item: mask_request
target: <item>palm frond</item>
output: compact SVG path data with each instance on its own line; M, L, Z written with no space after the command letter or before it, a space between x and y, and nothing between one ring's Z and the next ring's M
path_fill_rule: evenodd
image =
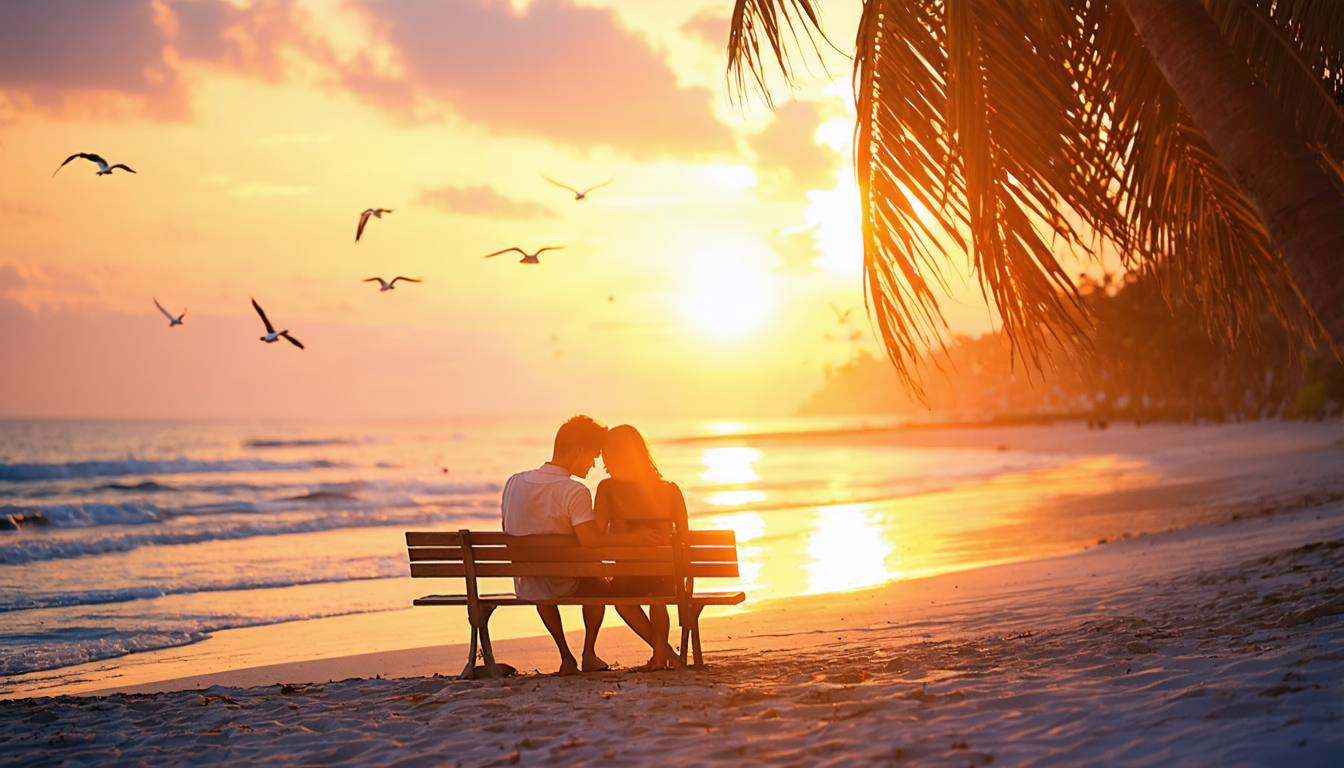
M728 76L731 92L741 98L752 88L768 105L774 106L766 80L765 47L774 59L787 84L792 87L794 80L793 69L789 54L789 37L795 47L801 47L797 27L801 25L815 53L818 49L814 32L823 38L817 0L737 0L732 15L728 46Z

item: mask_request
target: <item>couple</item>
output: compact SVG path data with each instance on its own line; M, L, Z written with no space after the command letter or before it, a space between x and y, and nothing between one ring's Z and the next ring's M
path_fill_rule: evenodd
M538 469L514 474L504 486L502 501L503 530L508 535L574 534L583 547L646 546L668 543L673 526L686 531L687 511L679 486L662 478L646 441L632 425L622 425L609 429L587 416L580 415L567 420L556 433L552 458ZM672 577L617 577L610 580L595 577L573 578L514 577L516 596L530 600L582 597L672 595L676 589ZM585 640L581 668L566 643L560 610L556 605L537 605L538 613L557 645L561 658L560 675L603 670L608 666L595 653L595 644L605 612L605 605L583 605ZM665 669L681 663L667 641L670 621L666 605L650 605L647 616L639 605L615 606L621 617L654 651L646 669ZM587 487L570 476L585 478L600 455L610 477L599 484L595 503Z

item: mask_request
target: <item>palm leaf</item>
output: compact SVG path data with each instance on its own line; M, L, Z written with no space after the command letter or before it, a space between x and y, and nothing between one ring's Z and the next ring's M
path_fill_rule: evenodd
M1057 255L1065 250L1096 259L1113 247L1129 270L1152 273L1171 302L1183 297L1199 310L1209 332L1230 339L1256 338L1261 314L1272 313L1298 338L1313 339L1319 330L1294 288L1261 220L1155 66L1118 0L866 0L857 36L854 81L858 111L854 150L862 210L867 306L905 385L919 392L921 353L948 338L935 287L945 286L951 258L964 256L996 309L1016 352L1042 368L1053 344L1075 349L1089 338L1090 322ZM1335 168L1344 156L1344 123L1340 109L1344 5L1276 0L1206 0L1233 47L1244 54L1304 135ZM762 29L786 78L791 78L781 29L816 23L812 0L739 1L734 17L735 40L754 27ZM764 88L762 46L729 43L740 93L748 70Z

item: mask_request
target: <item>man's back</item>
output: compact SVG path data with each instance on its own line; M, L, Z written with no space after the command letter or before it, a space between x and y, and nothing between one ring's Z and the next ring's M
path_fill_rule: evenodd
M548 462L538 469L514 474L505 484L502 496L502 522L504 532L511 535L572 534L576 524L594 520L590 490L581 483L572 479L567 469ZM572 578L549 578L519 577L514 579L516 593L520 598L534 600L570 596L577 587L577 580Z

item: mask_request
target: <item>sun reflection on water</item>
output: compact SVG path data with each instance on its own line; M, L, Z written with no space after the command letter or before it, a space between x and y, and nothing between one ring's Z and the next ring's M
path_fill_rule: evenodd
M813 593L835 592L876 585L886 581L891 577L886 566L886 559L893 549L880 524L878 515L871 513L869 504L847 504L817 508L816 529L809 536L806 553L812 560L805 566L808 572L808 592Z
M759 451L748 447L724 447L703 449L701 460L707 468L701 475L702 481L718 484L739 484L756 482L759 478L751 465L763 455Z
M756 490L732 490L713 493L706 496L706 503L717 506L736 506L764 501L767 496L764 491Z
M733 530L738 547L739 567L739 576L733 588L749 591L760 588L759 580L764 564L765 548L758 546L744 546L744 543L761 537L765 530L765 520L759 513L747 511L714 515L702 521L696 520L696 527L714 530Z

